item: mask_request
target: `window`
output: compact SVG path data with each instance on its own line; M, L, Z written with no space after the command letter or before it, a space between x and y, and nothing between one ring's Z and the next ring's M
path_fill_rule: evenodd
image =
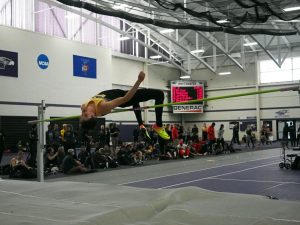
M280 68L271 60L266 60L260 61L260 82L263 83L284 82L292 81L300 79L300 57L295 57L293 58L287 58L284 62Z

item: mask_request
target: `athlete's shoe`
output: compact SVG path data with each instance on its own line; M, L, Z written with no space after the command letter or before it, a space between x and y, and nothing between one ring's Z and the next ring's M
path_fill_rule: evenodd
M144 136L150 140L151 140L151 138L145 126L142 124L141 126L140 124L140 129L144 135Z
M170 138L170 137L166 131L165 131L164 127L158 127L155 123L152 127L155 132L162 138L166 140L169 140Z

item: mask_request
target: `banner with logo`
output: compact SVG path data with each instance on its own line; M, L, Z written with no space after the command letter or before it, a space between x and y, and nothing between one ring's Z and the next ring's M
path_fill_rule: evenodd
M0 50L0 74L1 76L18 77L18 53L8 51Z
M97 62L96 59L92 58L75 55L73 55L73 76L89 78L94 78L94 80L97 76L96 66Z
M37 63L39 67L39 68L44 70L48 68L49 64L49 60L47 56L48 55L42 54L40 54L37 59Z

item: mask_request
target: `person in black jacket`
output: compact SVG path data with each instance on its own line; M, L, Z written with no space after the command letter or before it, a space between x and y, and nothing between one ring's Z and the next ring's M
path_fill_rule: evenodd
M29 147L30 157L28 161L28 165L33 168L37 167L36 166L37 148L37 143L38 139L37 128L36 124L34 125L32 125L31 130L29 132Z
M5 136L3 131L1 129L0 132L0 165L1 163L1 162L3 154L5 147Z

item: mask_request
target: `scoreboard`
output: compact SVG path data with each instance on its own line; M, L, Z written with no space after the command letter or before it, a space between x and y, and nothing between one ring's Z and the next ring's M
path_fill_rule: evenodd
M204 81L190 80L174 80L176 81L171 81L171 102L174 103L179 102L183 102L198 99L203 99L204 97ZM197 102L199 103L173 105L173 113L203 113L203 102Z

